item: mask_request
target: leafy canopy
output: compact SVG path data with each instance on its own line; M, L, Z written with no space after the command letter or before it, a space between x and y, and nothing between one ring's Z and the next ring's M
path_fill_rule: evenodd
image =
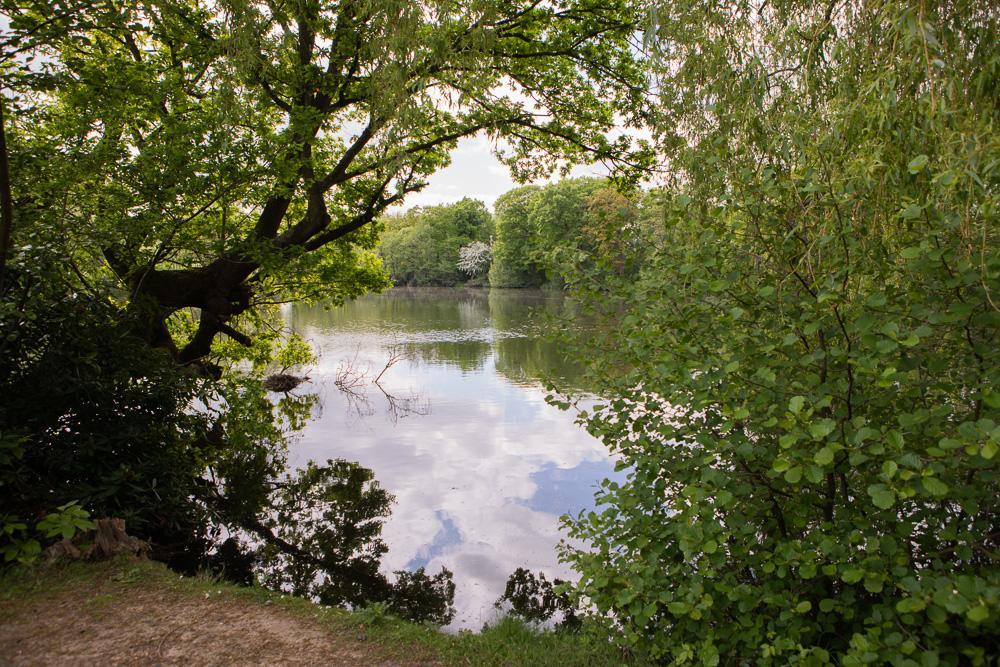
M457 139L482 132L503 141L500 157L525 179L583 160L604 160L631 174L648 160L627 137L611 140L606 133L617 123L641 123L644 76L633 41L641 9L630 0L561 2L357 0L343 3L164 0L136 5L80 1L55 4L25 0L4 5L13 31L4 43L2 85L10 92L12 164L17 211L15 246L46 244L79 269L81 280L124 295L150 343L171 349L185 364L206 357L218 332L247 343L253 322L238 317L264 303L291 298L346 298L386 284L371 255L378 229L371 224L384 210L426 185L428 176L446 164ZM190 306L200 310L197 330L181 335L163 326L173 313ZM34 57L29 68L14 66Z
M783 2L673 3L658 6L649 39L660 55L658 136L674 176L662 193L663 235L637 280L612 290L579 277L591 311L606 328L589 353L610 400L584 420L620 457L629 482L604 486L601 509L569 522L572 537L590 540L592 549L565 549L582 576L578 590L620 628L627 644L678 664L992 664L1000 651L1000 590L997 455L1000 443L998 190L999 186L997 9L978 2Z

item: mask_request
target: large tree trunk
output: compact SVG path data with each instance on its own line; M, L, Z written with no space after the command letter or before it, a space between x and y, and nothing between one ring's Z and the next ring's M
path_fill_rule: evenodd
M251 345L250 338L234 329L227 322L250 308L252 289L246 280L258 268L256 263L225 258L203 268L186 270L155 270L135 273L130 278L133 294L130 310L138 324L140 336L154 347L167 349L181 365L197 365L214 375L218 371L214 366L199 362L210 353L212 342L219 333L224 333L244 345ZM166 321L174 312L184 308L196 308L200 310L199 325L194 336L181 348L177 347L167 328Z

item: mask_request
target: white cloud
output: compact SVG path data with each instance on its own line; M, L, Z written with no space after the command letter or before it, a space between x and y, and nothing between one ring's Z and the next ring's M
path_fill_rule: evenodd
M416 206L429 206L456 202L465 197L481 200L492 210L497 197L518 185L511 176L509 169L495 157L490 141L483 133L475 136L461 139L451 155L452 160L449 165L431 176L426 189L408 196L401 208L406 209ZM569 177L592 176L606 176L609 171L600 164L574 166ZM538 183L553 182L560 179L557 174L545 179L539 179Z

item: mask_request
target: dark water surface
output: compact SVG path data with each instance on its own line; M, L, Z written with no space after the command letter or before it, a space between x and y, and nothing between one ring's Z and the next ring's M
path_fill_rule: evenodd
M478 628L495 617L493 604L502 593L507 578L518 566L566 579L572 573L557 561L559 515L591 508L597 481L613 475L613 464L602 444L573 423L573 414L546 404L543 379L554 379L559 386L574 386L578 373L561 355L559 347L541 337L547 319L565 307L560 294L523 290L491 290L402 289L367 297L334 309L296 305L284 312L288 326L311 342L320 359L310 371L311 388L320 395L318 414L292 443L289 464L300 467L310 460L345 458L372 469L379 483L398 500L382 534L390 548L382 562L383 572L424 567L432 574L444 566L454 572L456 617L449 629ZM398 361L373 382L392 357Z

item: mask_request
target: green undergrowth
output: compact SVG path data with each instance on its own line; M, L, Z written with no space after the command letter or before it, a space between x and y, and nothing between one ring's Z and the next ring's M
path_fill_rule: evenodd
M315 604L305 599L281 594L262 588L233 585L208 576L182 577L156 561L121 559L99 563L77 562L51 567L22 567L0 574L0 623L5 616L16 615L20 605L83 587L93 592L92 603L104 606L126 599L130 590L148 589L200 598L223 598L238 604L273 606L304 620L317 623L338 637L364 644L365 653L378 660L451 665L582 665L590 666L640 664L623 654L607 639L594 630L571 632L539 631L511 617L502 618L479 633L445 634L435 627L407 622L389 615L378 605L353 612Z

